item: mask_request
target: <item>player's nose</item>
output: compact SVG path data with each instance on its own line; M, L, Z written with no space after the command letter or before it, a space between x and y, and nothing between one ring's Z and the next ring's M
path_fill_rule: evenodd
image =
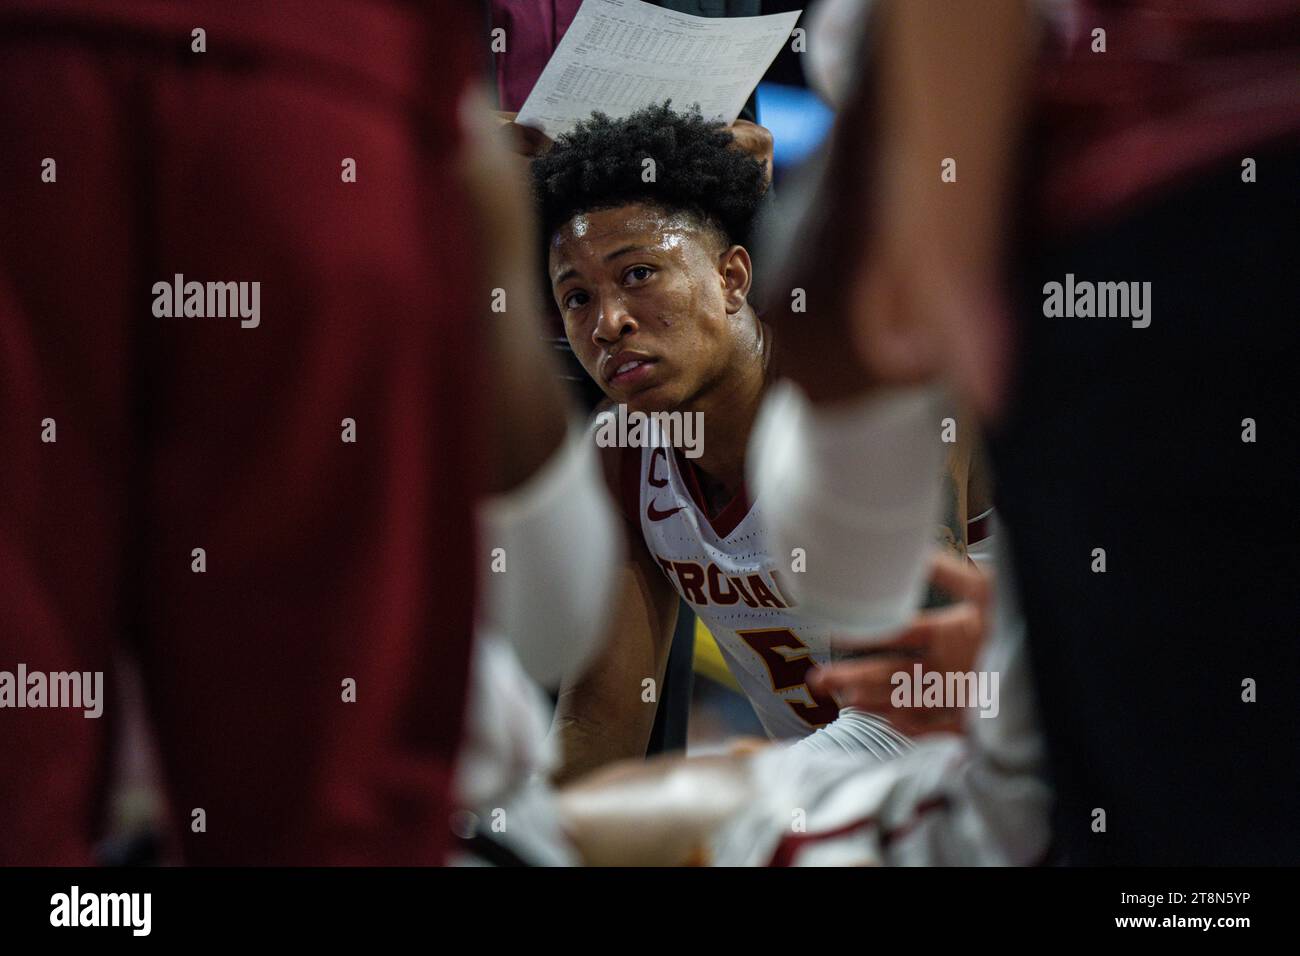
M613 296L601 296L597 304L597 317L593 330L593 341L599 346L606 346L637 330L637 323L627 310L622 296Z

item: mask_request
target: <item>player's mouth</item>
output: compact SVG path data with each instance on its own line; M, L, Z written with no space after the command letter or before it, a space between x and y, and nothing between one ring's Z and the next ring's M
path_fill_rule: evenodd
M631 388L643 383L652 375L658 360L640 353L624 351L608 357L602 362L602 373L607 383L614 388L623 389Z

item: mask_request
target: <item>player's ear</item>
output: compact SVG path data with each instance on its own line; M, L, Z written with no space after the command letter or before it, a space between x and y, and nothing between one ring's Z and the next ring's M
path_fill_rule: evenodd
M743 246L733 245L722 253L719 260L719 273L723 283L724 297L728 314L736 314L745 306L752 281L752 263L748 252Z

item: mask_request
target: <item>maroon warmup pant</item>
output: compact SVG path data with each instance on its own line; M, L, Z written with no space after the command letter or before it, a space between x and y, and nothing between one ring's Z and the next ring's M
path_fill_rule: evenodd
M446 846L449 787L462 718L472 614L477 325L471 318L469 217L455 179L455 102L473 70L457 1L399 4L290 0L264 4L0 0L0 671L106 671L123 649L138 661L183 859L192 863L438 863ZM0 863L85 864L101 831L111 741L121 709L106 675L104 717L88 720L79 709L0 709ZM260 324L246 328L238 317L157 317L153 284L184 281L260 283ZM343 182L344 160L356 160L356 183ZM205 29L206 52L193 51L193 29ZM344 419L355 420L355 442L343 442ZM206 571L194 571L196 548L205 549Z

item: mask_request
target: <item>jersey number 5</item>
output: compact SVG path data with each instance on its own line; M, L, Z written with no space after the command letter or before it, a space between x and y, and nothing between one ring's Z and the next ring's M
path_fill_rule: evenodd
M738 635L759 655L769 672L774 692L802 688L813 702L811 706L799 700L785 700L787 704L800 719L813 726L822 726L836 719L840 710L831 698L815 694L806 684L807 673L813 666L808 647L790 629L737 630Z

